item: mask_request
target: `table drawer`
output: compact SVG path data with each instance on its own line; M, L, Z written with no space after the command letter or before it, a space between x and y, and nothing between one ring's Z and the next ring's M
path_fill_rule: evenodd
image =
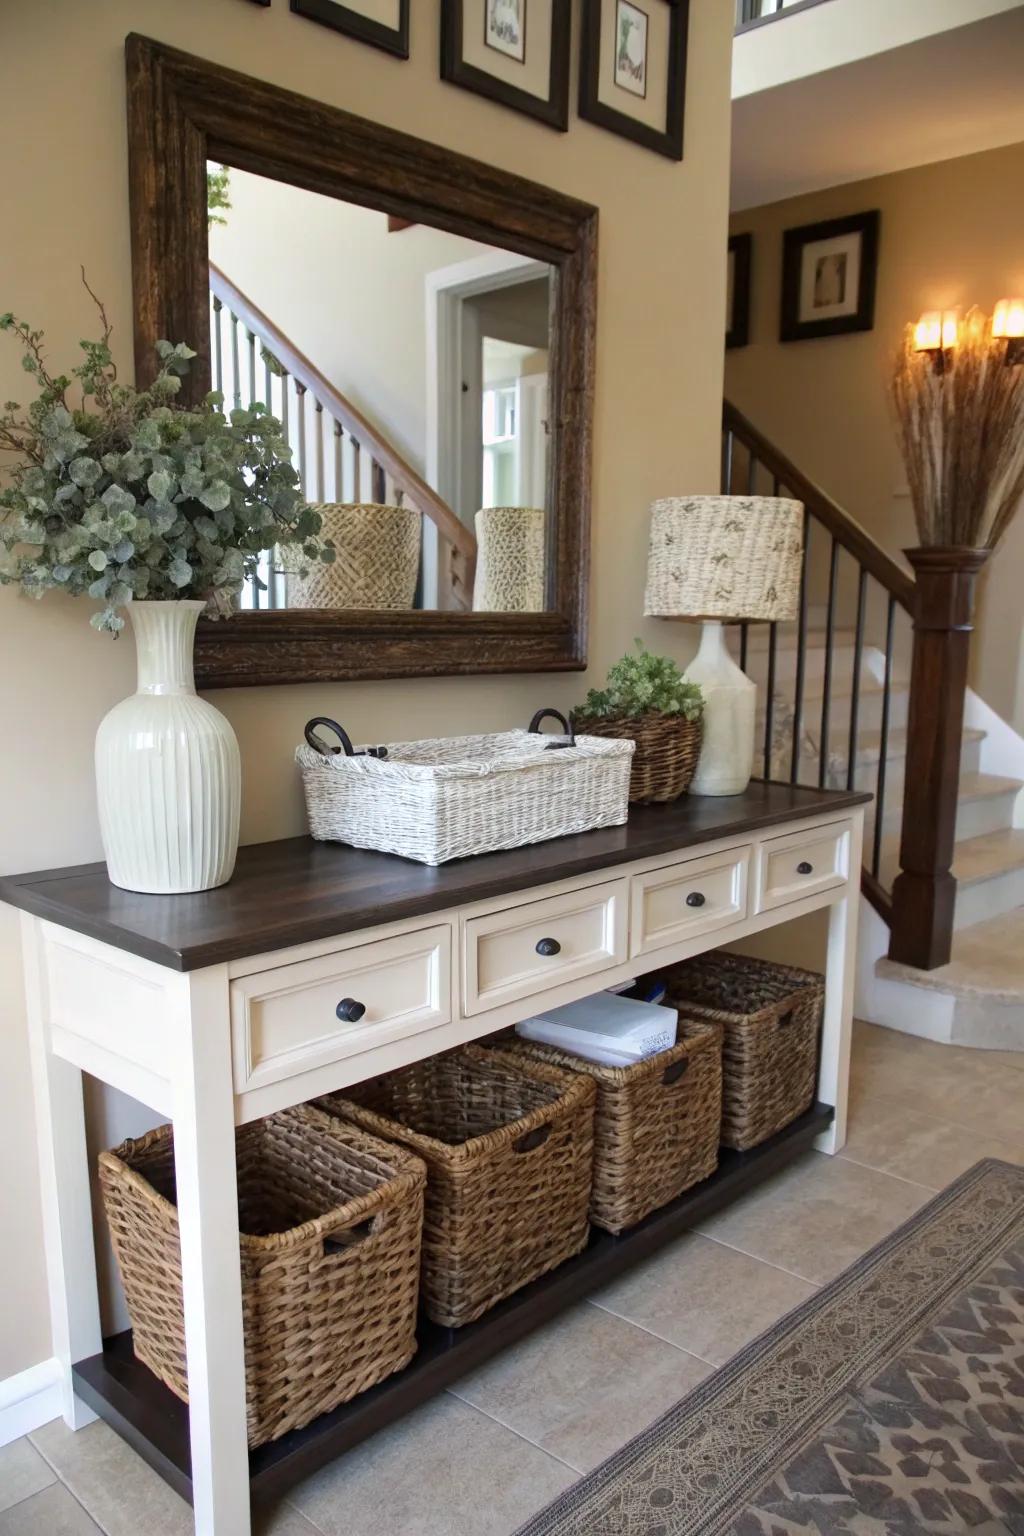
M236 1093L264 1086L340 1060L350 1055L445 1024L451 1020L451 977L452 925L442 924L236 979L230 983L234 1085Z
M848 880L851 825L848 821L808 829L763 841L759 853L757 912L768 911L842 885Z
M464 932L464 1013L476 1014L582 976L593 974L624 962L627 957L627 919L628 879L622 878L466 920Z
M750 845L670 865L632 878L631 956L637 957L731 925L746 918Z

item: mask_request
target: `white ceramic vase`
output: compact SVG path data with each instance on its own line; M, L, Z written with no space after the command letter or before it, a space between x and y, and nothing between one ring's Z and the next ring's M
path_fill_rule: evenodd
M735 663L727 649L723 625L719 622L704 621L699 652L684 673L685 679L699 684L704 694L704 725L701 752L689 792L696 795L727 796L739 794L748 786L752 771L756 712L756 686Z
M195 693L193 663L195 625L205 605L200 601L136 601L127 605L137 645L138 680L136 693L115 706L104 718L97 733L95 759L100 824L110 880L114 885L136 892L166 894L201 891L221 885L231 878L238 846L241 791L240 753L233 729L221 713Z

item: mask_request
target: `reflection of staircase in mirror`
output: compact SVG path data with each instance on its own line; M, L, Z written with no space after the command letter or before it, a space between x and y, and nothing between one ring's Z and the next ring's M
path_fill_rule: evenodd
M361 509L375 506L419 512L421 526L429 520L437 535L437 591L423 594L424 605L452 611L471 609L476 557L476 535L402 457L383 432L365 417L219 268L210 263L211 365L214 388L223 393L227 409L261 402L281 420L295 459L304 497L312 504L330 504ZM271 567L269 559L260 572L263 589L251 586L243 596L244 606L270 609L287 606L289 574ZM414 525L392 516L381 531L383 545ZM396 606L395 594L381 590L379 602L362 599L367 606ZM367 583L354 580L344 585L352 593L370 591ZM364 514L360 525L363 538L373 536ZM316 606L336 605L320 595Z
M906 783L911 703L912 618L916 600L915 581L847 514L801 474L733 408L726 406L722 486L734 493L791 494L806 503L806 549L799 621L791 624L733 626L729 634L734 656L759 686L755 776L811 785L865 790L876 797L866 814L860 963L856 1004L861 1017L941 1040L1024 1051L1024 740L967 689L957 792L944 807L928 785ZM904 814L938 821L948 815L956 886L947 961L929 968L889 959L890 931L900 922L898 876Z

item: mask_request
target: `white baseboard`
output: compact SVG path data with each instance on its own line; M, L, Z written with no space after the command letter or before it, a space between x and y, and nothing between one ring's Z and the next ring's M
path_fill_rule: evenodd
M51 1358L0 1382L0 1446L4 1446L60 1416L62 1411L60 1368L56 1358Z

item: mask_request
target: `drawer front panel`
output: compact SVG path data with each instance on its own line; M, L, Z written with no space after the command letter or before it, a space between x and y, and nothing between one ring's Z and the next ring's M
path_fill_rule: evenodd
M636 876L632 880L631 956L637 957L731 925L746 918L750 851L749 846L683 862Z
M842 822L766 840L760 849L757 911L766 911L843 885L849 877L850 822Z
M624 962L627 957L627 918L628 880L623 878L465 921L464 1012L473 1015Z
M233 1061L235 1092L263 1086L351 1056L369 1048L433 1028L451 1020L451 971L452 927L444 924L238 979L231 983Z

